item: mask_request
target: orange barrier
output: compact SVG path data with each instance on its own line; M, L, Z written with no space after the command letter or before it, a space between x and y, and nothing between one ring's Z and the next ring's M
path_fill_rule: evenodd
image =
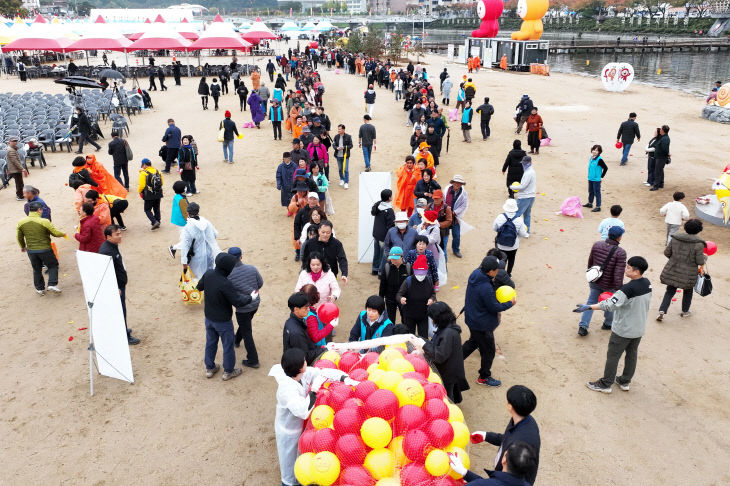
M532 63L530 65L530 73L535 74L547 76L551 75L550 74L550 66L546 64Z

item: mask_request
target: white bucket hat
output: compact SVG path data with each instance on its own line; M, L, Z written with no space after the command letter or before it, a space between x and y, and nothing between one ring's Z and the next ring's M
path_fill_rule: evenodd
M515 213L518 211L518 207L517 202L513 199L507 199L502 208L505 212L511 213Z

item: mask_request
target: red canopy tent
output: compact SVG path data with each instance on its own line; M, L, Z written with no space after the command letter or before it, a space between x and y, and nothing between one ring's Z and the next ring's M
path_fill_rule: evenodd
M178 32L181 36L188 40L192 41L196 40L200 37L198 33L189 28L189 21L184 17L181 22L181 24L186 24L180 26L180 30ZM190 30L184 30L188 28Z
M161 14L158 14L154 21L154 22L159 23L165 23L165 21Z
M33 23L48 23L48 21L43 17L39 14L37 14L37 15L33 21Z
M6 51L26 50L64 52L71 50L69 46L74 42L70 39L61 37L62 38L36 37L28 37L20 38L2 47L3 51L8 52Z
M107 23L101 15L98 15L98 16L94 22L95 23Z
M217 14L213 21L214 22L224 22L224 21L220 14Z
M256 21L252 25L252 26L240 35L245 39L253 44L258 44L259 40L270 39L275 39L278 37L272 33L270 29L257 17Z

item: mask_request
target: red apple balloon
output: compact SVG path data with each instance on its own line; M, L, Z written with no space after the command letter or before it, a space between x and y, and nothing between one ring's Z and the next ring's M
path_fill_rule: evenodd
M393 419L398 409L398 398L392 391L385 389L381 389L373 392L366 398L365 405L366 413L371 417L380 417L387 421Z
M709 256L714 255L717 251L717 245L713 241L707 240L705 243L705 247L703 251L707 256Z
M350 466L362 465L367 454L367 450L365 445L358 434L344 434L337 440L335 450L338 457L343 467Z
M334 303L326 302L321 304L317 311L318 316L324 324L329 324L333 319L338 318L339 314L339 309Z
M426 421L426 415L422 409L414 405L408 404L398 409L395 419L395 435L403 435L408 431L419 427Z

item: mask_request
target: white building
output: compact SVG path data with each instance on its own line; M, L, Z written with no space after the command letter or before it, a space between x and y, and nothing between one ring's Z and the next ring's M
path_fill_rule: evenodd
M23 0L22 5L22 7L31 12L40 8L40 0Z

